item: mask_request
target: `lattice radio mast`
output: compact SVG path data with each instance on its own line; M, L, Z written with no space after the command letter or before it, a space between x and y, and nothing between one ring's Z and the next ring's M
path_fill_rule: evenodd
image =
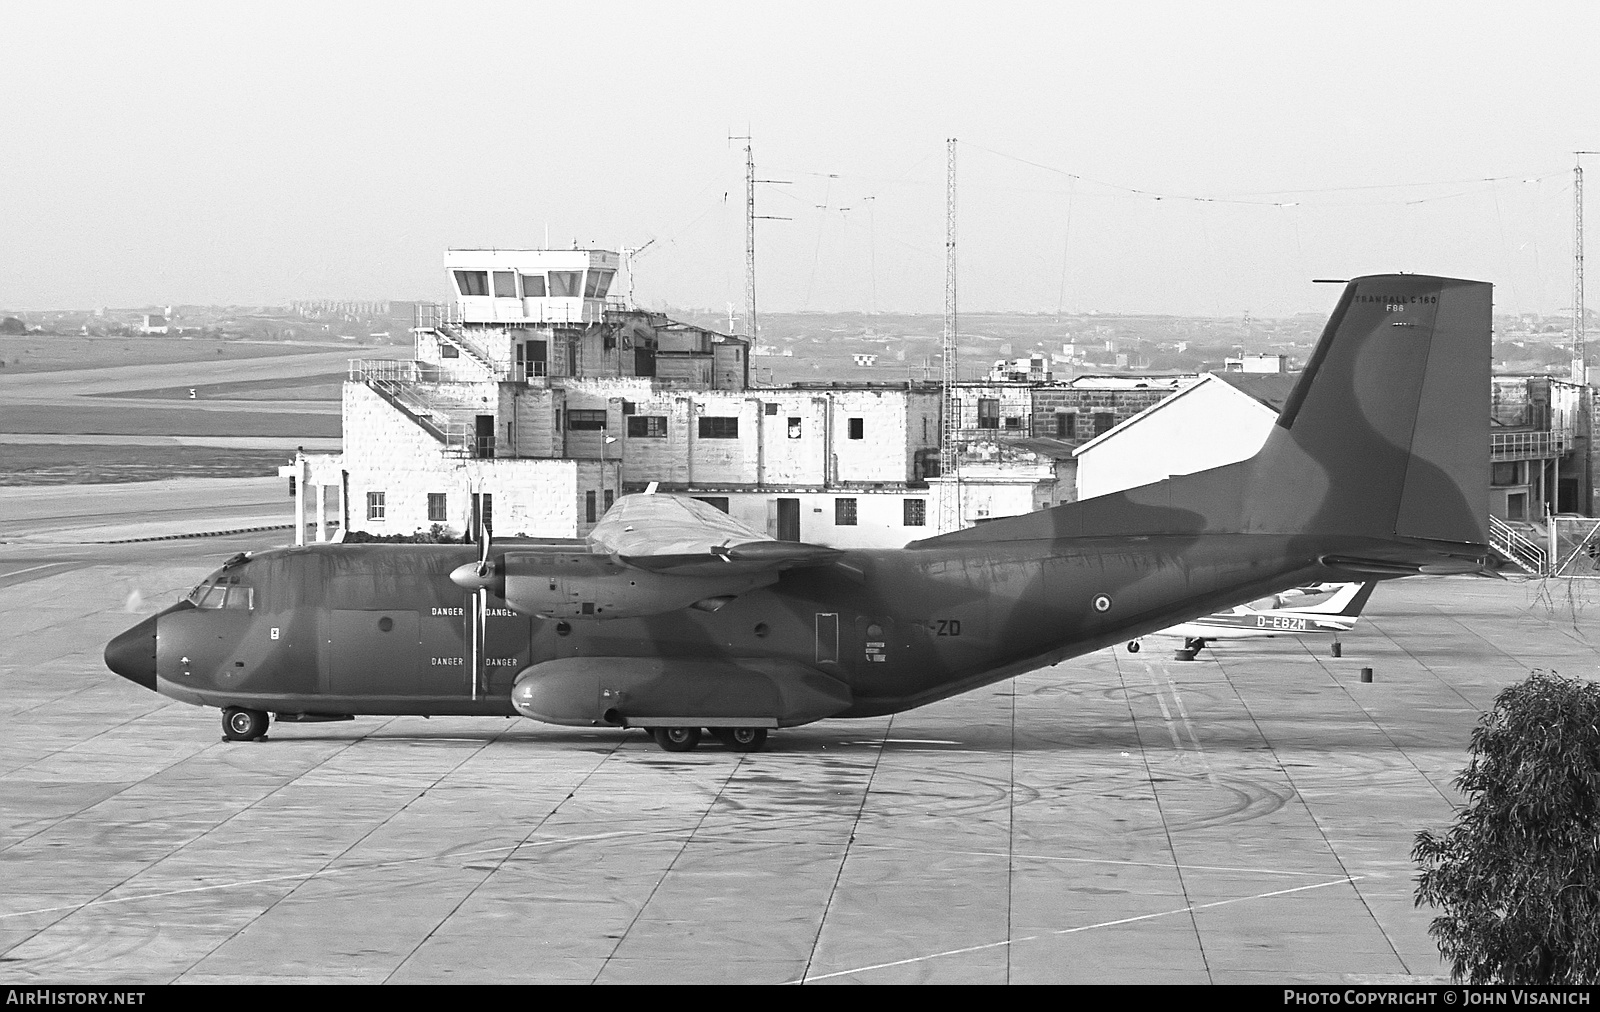
M957 282L956 253L957 228L956 175L956 138L948 138L947 143L947 221L945 311L942 353L940 456L941 475L946 477L945 492L940 501L940 533L952 531L961 527L960 484L957 475L957 439L961 422L957 386Z
M785 184L791 181L756 179L753 157L753 137L748 135L730 136L729 140L740 139L745 140L746 168L746 279L745 290L746 314L746 335L754 345L757 337L755 253L755 223L758 218L769 220L792 220L786 217L756 215L755 189L756 183Z
M1584 266L1584 227L1583 172L1581 161L1583 155L1600 153L1595 151L1575 151L1574 183L1574 272L1572 362L1571 368L1573 381L1586 386L1588 381L1586 345L1586 320Z

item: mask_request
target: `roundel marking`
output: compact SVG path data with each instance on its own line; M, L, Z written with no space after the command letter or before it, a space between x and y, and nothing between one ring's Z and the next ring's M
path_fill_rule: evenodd
M1112 605L1112 600L1108 595L1100 594L1094 598L1092 604L1096 612L1103 613L1109 611Z

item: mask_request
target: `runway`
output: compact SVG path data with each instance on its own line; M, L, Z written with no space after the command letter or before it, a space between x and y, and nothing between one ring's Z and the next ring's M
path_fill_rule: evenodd
M365 718L329 725L275 725L264 742L223 744L217 714L158 697L107 672L99 655L107 638L175 598L234 550L273 542L272 534L120 546L0 545L0 983L462 982L917 983L1362 983L1442 980L1443 970L1426 928L1432 912L1412 908L1412 836L1448 825L1470 728L1497 691L1537 667L1594 676L1597 587L1428 577L1383 585L1336 660L1323 641L1273 640L1218 644L1184 664L1154 639L1139 654L1107 650L892 718L826 722L775 733L765 753L662 753L636 732L586 731L497 718Z

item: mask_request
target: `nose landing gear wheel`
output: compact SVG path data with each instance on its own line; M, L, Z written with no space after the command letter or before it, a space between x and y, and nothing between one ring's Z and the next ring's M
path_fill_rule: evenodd
M268 727L268 715L264 711L235 707L228 707L223 710L224 739L230 741L250 741L263 737Z
M767 732L766 728L744 727L736 728L714 728L713 733L729 750L740 752L755 752L762 749L767 739Z
M671 752L686 752L695 749L702 738L699 727L661 727L652 730L652 735L660 749Z
M1138 640L1133 640L1128 643L1126 648L1129 653L1136 653L1140 651L1141 647L1141 642Z

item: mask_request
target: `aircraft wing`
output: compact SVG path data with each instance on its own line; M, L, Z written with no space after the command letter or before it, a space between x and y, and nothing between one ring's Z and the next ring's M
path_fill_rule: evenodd
M617 501L588 535L591 548L636 569L685 575L726 576L825 564L843 554L837 548L775 540L748 527L709 504L693 498L667 494L648 493L625 496Z

